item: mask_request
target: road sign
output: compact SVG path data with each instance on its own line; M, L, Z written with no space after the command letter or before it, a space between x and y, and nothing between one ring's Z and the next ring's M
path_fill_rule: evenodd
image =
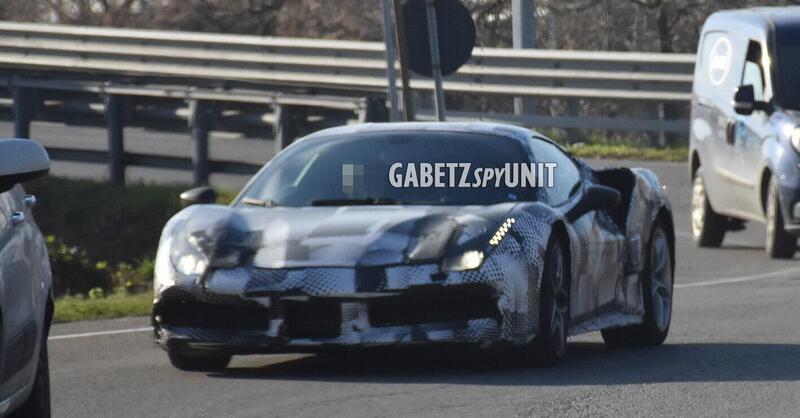
M470 59L475 42L476 34L474 22L468 9L458 0L435 0L435 10L439 49L440 51L442 75L446 76L455 72ZM403 7L404 22L408 54L409 65L410 69L421 76L432 77L434 72L431 57L430 39L428 32L428 13L426 7L426 0L409 0Z

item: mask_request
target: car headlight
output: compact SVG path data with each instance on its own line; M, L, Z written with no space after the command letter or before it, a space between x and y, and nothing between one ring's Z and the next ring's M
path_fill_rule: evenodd
M470 250L453 257L449 257L444 260L442 264L442 270L446 272L457 272L477 269L482 265L484 258L484 254L482 251L474 250Z
M195 277L199 277L204 275L208 269L209 265L209 258L201 251L202 246L201 239L196 236L190 236L186 239L177 238L173 240L173 244L170 252L172 263L176 271L186 276Z
M790 135L790 140L792 145L796 151L800 153L800 126L796 126L792 131Z

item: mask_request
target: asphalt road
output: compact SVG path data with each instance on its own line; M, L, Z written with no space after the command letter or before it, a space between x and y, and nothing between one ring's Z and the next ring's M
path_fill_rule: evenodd
M520 368L503 355L430 351L370 352L354 357L292 355L237 357L225 373L190 373L174 370L150 339L145 318L55 325L50 343L53 415L66 417L327 416L705 416L797 416L800 406L800 266L796 260L769 261L763 253L763 226L753 226L728 236L721 250L696 249L689 234L689 182L685 164L592 161L594 165L622 164L651 167L665 183L675 213L678 238L675 301L672 329L665 346L651 349L607 350L598 333L572 338L564 364L556 368ZM271 156L271 141L256 142L222 138L212 142L212 153L258 162ZM69 140L87 147L103 146L102 131L35 125L32 134L45 142ZM188 152L188 142L181 135L159 135L141 131L129 134L131 147L161 147L177 153ZM56 164L53 171L59 175L102 177L104 168ZM189 179L173 173L137 172L133 177L142 181L183 182ZM239 178L214 178L215 183L234 188L244 180ZM7 131L7 125L0 124L0 133Z

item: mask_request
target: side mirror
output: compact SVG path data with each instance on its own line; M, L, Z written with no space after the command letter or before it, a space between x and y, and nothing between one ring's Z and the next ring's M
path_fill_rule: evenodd
M36 142L26 139L0 139L0 192L4 192L9 190L18 184L44 176L49 172L50 164L50 160L48 155L44 148Z
M732 104L736 113L742 115L751 115L756 110L764 111L768 113L772 111L772 107L768 102L755 101L755 96L754 87L751 85L745 85L737 88Z
M212 204L217 202L217 193L213 188L207 187L197 187L184 192L180 194L181 203L184 208L195 204Z
M570 221L574 221L590 211L603 210L610 210L616 208L619 204L621 200L621 195L618 190L602 185L592 185L586 189L579 202L571 209L567 212L566 216Z

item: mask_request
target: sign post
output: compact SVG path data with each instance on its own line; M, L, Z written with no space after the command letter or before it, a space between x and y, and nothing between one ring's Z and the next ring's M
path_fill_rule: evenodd
M432 78L435 84L434 99L434 109L437 120L444 121L446 114L445 96L443 86L443 77L453 74L470 59L475 42L476 34L474 22L468 9L458 0L407 0L404 5L401 0L391 0L403 88L402 101L405 120L410 121L414 119L408 71L410 69L420 76Z
M389 94L390 110L390 121L394 122L400 120L399 114L396 70L395 66L396 58L396 46L393 26L392 9L391 0L382 0L383 24L386 53L387 71L387 78Z
M535 48L536 44L536 20L534 4L534 0L512 0L512 27L513 49L522 49ZM514 97L515 114L520 115L530 115L535 113L536 104L534 99L527 97Z
M402 5L400 0L392 0L392 8L394 20L395 31L399 57L402 86L402 102L403 116L405 121L414 121L414 115L408 68L408 52L406 40L406 36Z
M446 107L442 81L441 57L439 47L438 30L436 10L436 0L426 0L426 9L429 44L431 60L432 76L434 80L435 88L435 94L434 107L435 115L438 121L446 121Z

